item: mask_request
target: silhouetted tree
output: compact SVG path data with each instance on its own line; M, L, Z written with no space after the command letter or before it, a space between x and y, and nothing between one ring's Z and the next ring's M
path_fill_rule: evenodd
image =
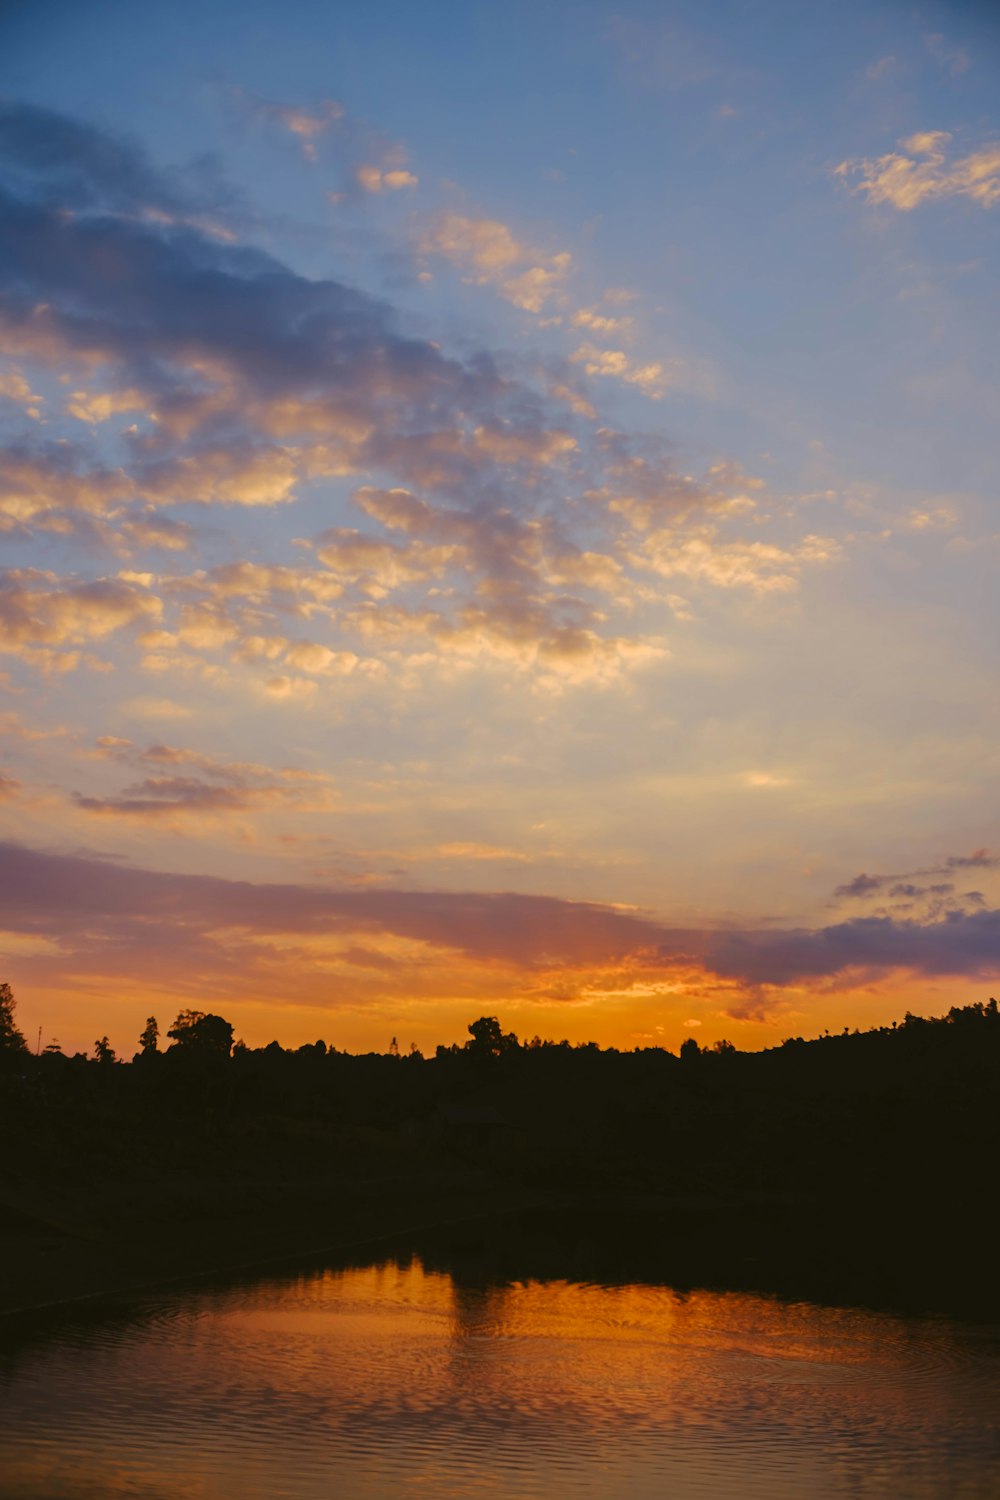
M149 1016L139 1039L140 1052L142 1057L149 1057L158 1053L159 1030L157 1021L154 1016Z
M481 1017L467 1027L473 1040L465 1045L469 1054L477 1059L498 1058L506 1052L518 1049L519 1043L514 1033L504 1034L497 1017Z
M27 1051L27 1044L14 1019L16 1004L11 987L6 981L0 984L0 1051L11 1053L20 1053Z
M218 1015L192 1010L181 1011L167 1034L183 1051L205 1055L229 1057L232 1049L234 1029L231 1023Z
M113 1064L116 1060L116 1054L110 1043L106 1035L94 1042L94 1052L96 1061L101 1064Z

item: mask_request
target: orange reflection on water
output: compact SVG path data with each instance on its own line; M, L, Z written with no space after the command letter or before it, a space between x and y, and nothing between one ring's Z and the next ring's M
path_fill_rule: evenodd
M447 1273L413 1259L262 1281L248 1287L159 1297L114 1324L92 1322L8 1358L5 1379L5 1492L23 1500L140 1496L145 1500L325 1500L332 1494L376 1500L411 1496L598 1497L741 1496L770 1500L866 1495L883 1500L991 1496L990 1452L1000 1391L996 1350L959 1325L795 1304L747 1294L678 1291L662 1286L490 1280L471 1263Z

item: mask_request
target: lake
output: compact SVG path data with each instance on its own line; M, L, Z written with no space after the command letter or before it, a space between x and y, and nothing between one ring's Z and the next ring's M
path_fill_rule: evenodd
M0 1492L5 1500L332 1500L404 1500L408 1497L603 1497L619 1500L884 1497L888 1500L995 1500L999 1492L1000 1331L971 1323L790 1302L771 1296L635 1282L497 1278L475 1256L400 1252L391 1257L145 1293L0 1327Z

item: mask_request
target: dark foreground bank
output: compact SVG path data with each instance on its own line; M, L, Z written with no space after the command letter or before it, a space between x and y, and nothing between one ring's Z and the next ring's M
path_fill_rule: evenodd
M1000 1306L992 1249L994 1185L1000 1139L1000 1019L994 1002L875 1031L789 1043L757 1055L685 1045L680 1058L656 1048L627 1053L549 1043L523 1045L484 1017L465 1048L440 1048L436 1057L347 1056L324 1046L231 1051L214 1036L139 1055L132 1063L9 1053L0 1072L0 1310L23 1308L223 1269L396 1240L439 1226L471 1224L498 1256L498 1275L600 1279L602 1255L640 1280L765 1290L809 1298L988 1317ZM529 1210L562 1230L533 1238L504 1229ZM514 1244L541 1258L536 1266L504 1262Z

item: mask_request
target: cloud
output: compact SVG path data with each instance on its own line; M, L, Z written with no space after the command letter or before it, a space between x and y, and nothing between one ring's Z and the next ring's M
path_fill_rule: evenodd
M350 675L358 665L360 659L351 651L334 651L324 645L306 640L290 642L284 652L283 663L294 670L316 675Z
M934 922L899 921L887 916L861 917L811 932L757 933L751 937L737 934L715 938L702 957L707 966L722 977L738 978L745 983L784 985L823 978L862 974L873 976L901 970L930 977L994 975L1000 964L1000 910L952 913Z
M850 881L838 886L834 893L836 897L841 898L864 896L881 889L887 877L874 877L861 873Z
M631 360L624 351L601 349L590 343L581 346L569 356L571 362L581 364L587 374L616 378L635 386L652 399L660 399L663 395L667 377L663 365L655 362L640 365Z
M195 455L139 470L138 481L142 497L164 504L188 503L234 505L254 507L282 504L292 499L299 469L292 454L280 448L259 446L247 453L228 449L208 449Z
M277 769L251 762L232 761L190 749L156 742L141 749L125 738L106 736L97 741L96 756L152 773L130 784L115 796L97 796L74 793L74 803L84 812L105 817L174 825L192 818L198 823L209 817L260 810L278 809L313 812L334 807L329 776L286 767Z
M863 158L843 161L835 169L835 174L848 181L853 191L864 194L870 204L885 203L905 213L928 201L952 197L965 197L987 209L1000 203L1000 142L987 144L964 156L949 161L950 132L926 131L917 133L900 142L904 150L872 159Z
M356 503L370 516L408 540L389 544L343 529L317 537L317 556L338 571L346 590L353 571L355 590L379 601L377 609L369 602L341 611L341 624L375 644L398 645L423 635L449 656L487 655L518 666L557 672L563 681L608 681L664 656L664 644L657 636L635 638L609 630L601 595L628 598L629 586L620 564L608 554L578 547L554 524L522 519L508 511L488 510L475 514L436 506L400 487L388 491L367 485L355 492ZM433 604L386 603L388 596L423 575L441 577L449 587L436 589Z
M140 410L147 404L142 392L134 390L112 391L91 391L81 390L72 393L66 409L69 415L86 424L95 425L106 422L113 416Z
M408 169L405 148L345 109L339 101L325 99L314 105L300 105L270 101L238 88L231 88L229 96L253 121L275 127L293 138L307 162L318 162L321 144L325 145L324 156L338 161L346 170L342 190L328 193L328 199L336 205L358 194L380 194L418 186L418 177Z
M862 874L835 888L831 905L846 901L865 904L872 919L896 918L904 914L922 926L943 922L952 922L986 908L986 900L981 891L957 891L953 876L958 872L968 870L985 871L1000 868L1000 859L984 848L967 855L949 856L936 864L913 871L874 875Z
M20 406L33 421L41 418L42 398L33 392L29 383L19 369L15 368L6 371L0 370L0 401L7 401Z
M431 852L435 858L446 860L466 860L480 862L490 862L497 861L532 862L533 856L515 849L475 842L454 842L436 846Z
M125 715L143 720L166 721L191 718L193 711L189 706L167 698L143 695L124 701L121 706Z
M14 168L0 169L0 324L10 345L66 380L80 442L12 446L0 506L10 530L44 529L132 559L147 546L177 558L176 571L145 590L142 669L221 681L218 662L199 662L197 654L228 653L229 667L258 669L251 688L295 703L315 696L315 677L371 669L371 649L388 658L435 649L443 658L486 656L567 681L607 681L663 656L663 623L637 604L671 606L648 579L682 577L762 592L794 589L806 568L837 556L828 538L766 539L759 510L739 535L753 481L720 470L702 481L676 474L665 440L616 434L570 386L566 361L530 376L483 349L454 358L428 338L410 336L388 304L332 279L308 279L270 255L199 228L201 179L186 198L182 174L158 174L134 148L73 127L29 111L19 115ZM315 569L242 559L184 573L180 566L198 539L217 554L222 531L198 531L169 512L180 505L259 509L321 501L340 477L365 479L355 497L369 525L328 527L317 536ZM527 309L556 297L571 264L567 254L538 254L498 221L446 212L427 229L428 251L451 259L472 282L494 287ZM586 362L626 361L602 370L651 393L673 373L588 344ZM405 170L391 143L373 144L358 125L367 162L383 173ZM35 650L56 648L55 603L40 602ZM356 127L329 112L307 116L338 136ZM578 312L596 336L603 313L588 307ZM29 650L31 612L21 611L19 643ZM121 467L93 462L92 451L122 455ZM136 417L122 433L101 430L116 417ZM600 306L624 304L626 293L611 290ZM8 596L8 637L17 600Z
M207 814L222 812L243 811L268 799L262 789L254 789L253 794L244 789L211 786L196 779L175 777L150 777L127 788L121 797L103 798L74 794L74 801L79 808L89 813L147 820L173 819L179 815L192 815L200 820Z
M353 529L337 528L326 531L316 538L316 556L320 562L347 583L353 584L366 593L381 596L410 582L440 576L459 558L460 550L457 546L430 546L417 542L402 545L370 536Z
M138 547L159 549L170 552L191 552L195 546L195 534L191 526L151 510L125 522L121 528L129 540Z
M69 732L66 726L42 729L31 727L24 723L20 715L13 711L0 712L0 732L10 740L17 740L27 744L52 739L62 739Z
M43 155L35 164L41 176L18 175L19 192L0 193L5 232L0 249L0 324L10 346L46 365L100 379L74 389L69 408L87 426L136 408L145 416L131 434L130 478L138 496L155 504L182 502L270 505L292 500L300 479L377 470L467 496L471 487L490 484L497 468L547 466L575 445L562 423L550 421L553 400L506 376L485 353L464 362L450 359L433 343L401 334L387 305L331 280L310 281L259 251L220 243L188 226L167 226L130 214L66 214L50 201L64 174ZM491 258L479 250L480 271ZM507 265L515 279L525 270Z
M325 534L318 539L320 559L339 567L354 567L364 558L380 587L388 588L425 573L448 574L467 579L465 592L455 592L447 614L440 606L415 612L404 608L355 613L352 623L367 635L425 632L452 649L476 649L491 640L517 652L526 648L532 657L592 654L605 649L592 628L601 622L597 608L583 599L556 591L571 579L595 589L621 584L613 562L572 548L559 532L497 509L476 515L438 507L404 489L382 490L368 485L355 492L355 500L366 513L409 539L405 546L377 544L356 533ZM607 643L613 654L620 643Z
M125 580L107 578L85 583L72 583L29 568L0 574L0 650L19 652L41 645L61 647L99 641L126 627L154 623L162 616L162 602L147 589Z
M153 919L170 932L208 935L219 928L294 933L389 932L480 957L516 963L546 962L570 955L586 959L626 950L647 939L650 931L643 922L596 903L575 903L548 897L400 891L327 890L297 885L263 885L191 875L159 874L81 857L38 853L0 843L0 897L13 930L60 931L71 940L117 930L122 942L142 945L141 931Z
M316 695L316 681L300 678L296 678L281 674L268 678L263 686L266 694L275 699L293 702L309 701Z
M328 131L345 119L345 108L337 101L325 98L312 108L269 101L239 89L234 89L231 93L251 116L261 122L276 125L294 138L306 159L311 162L317 161L317 143Z
M270 412L290 429L346 425L355 441L363 441L382 420L392 432L445 403L496 417L508 390L523 407L527 391L505 385L487 360L468 367L447 359L433 344L396 333L389 308L333 281L308 281L260 252L219 245L187 229L166 232L131 219L64 215L35 198L7 196L1 204L6 229L0 261L0 312L11 340L60 365L77 356L117 367L117 390L142 391L166 431L191 438L203 422L216 425L224 414L238 414L249 400L255 417Z
M868 897L900 882L949 874L957 870L970 869L982 870L1000 868L1000 856L993 855L987 848L980 848L967 855L951 855L943 859L940 863L914 871L890 874L870 875L863 873L855 877L850 881L837 887L834 893L835 898ZM935 885L928 888L932 893L938 894L954 889L951 885ZM914 894L914 887L907 887L907 893Z
M445 211L424 232L419 245L423 253L442 256L456 266L470 283L494 286L504 298L525 311L540 313L550 299L561 291L563 283L572 266L572 256L567 252L541 254L518 240L508 226L499 221Z
M0 517L16 523L28 523L69 510L81 511L94 516L107 516L116 513L135 493L135 485L123 471L84 467L79 451L70 445L50 443L35 447L15 445L0 448Z
M947 870L970 868L995 868L1000 866L1000 857L992 855L987 849L981 848L966 856L949 856L944 863Z
M457 955L481 966L500 965L526 976L598 966L618 972L618 988L673 975L684 990L710 975L731 986L730 1003L764 1005L754 988L839 983L849 985L885 974L987 977L1000 967L1000 910L957 912L931 922L865 916L813 930L720 930L671 928L642 915L594 902L574 902L541 895L377 889L330 889L294 884L256 884L197 875L160 873L81 856L40 853L9 843L0 845L0 896L9 930L58 941L77 974L87 962L103 967L113 952L141 975L152 953L165 953L188 968L204 963L206 974L230 969L244 987L252 982L254 946L283 934L331 950L346 936L370 944L377 935L424 945L425 951ZM166 800L185 803L187 779L165 777ZM131 799L148 805L158 799L155 783ZM224 798L210 805L228 808Z
M592 307L579 309L569 320L572 326L585 328L593 334L611 337L630 333L634 327L634 320L630 317L616 317L607 315Z
M196 596L196 602L189 607L197 610L206 600L213 605L235 599L248 601L254 605L272 607L286 613L307 617L324 612L325 607L342 595L343 585L328 573L305 568L291 568L284 565L235 561L165 581L164 586L167 592L182 600L186 596Z
M943 35L939 33L932 33L924 36L924 43L928 54L942 65L952 77L957 77L968 69L972 61L963 48L950 46Z
M415 187L418 183L418 178L406 169L398 168L384 168L366 163L358 167L355 174L356 181L365 192L377 194Z
M241 204L229 186L222 181L208 160L195 161L182 172L157 170L143 150L127 139L117 138L93 126L40 107L8 100L0 102L0 153L7 182L16 193L76 213L114 214L158 226L186 225L213 237L226 238L231 232L220 219L243 217Z
M865 71L865 78L870 81L875 82L891 74L898 69L899 65L897 58L891 54L886 54L868 66Z
M840 559L841 547L832 537L808 536L789 546L750 540L724 540L717 525L707 523L679 534L673 530L647 533L642 537L641 551L629 552L629 560L636 569L646 569L665 578L679 576L725 589L744 588L760 595L792 592L798 588L801 572L808 567L825 565Z

